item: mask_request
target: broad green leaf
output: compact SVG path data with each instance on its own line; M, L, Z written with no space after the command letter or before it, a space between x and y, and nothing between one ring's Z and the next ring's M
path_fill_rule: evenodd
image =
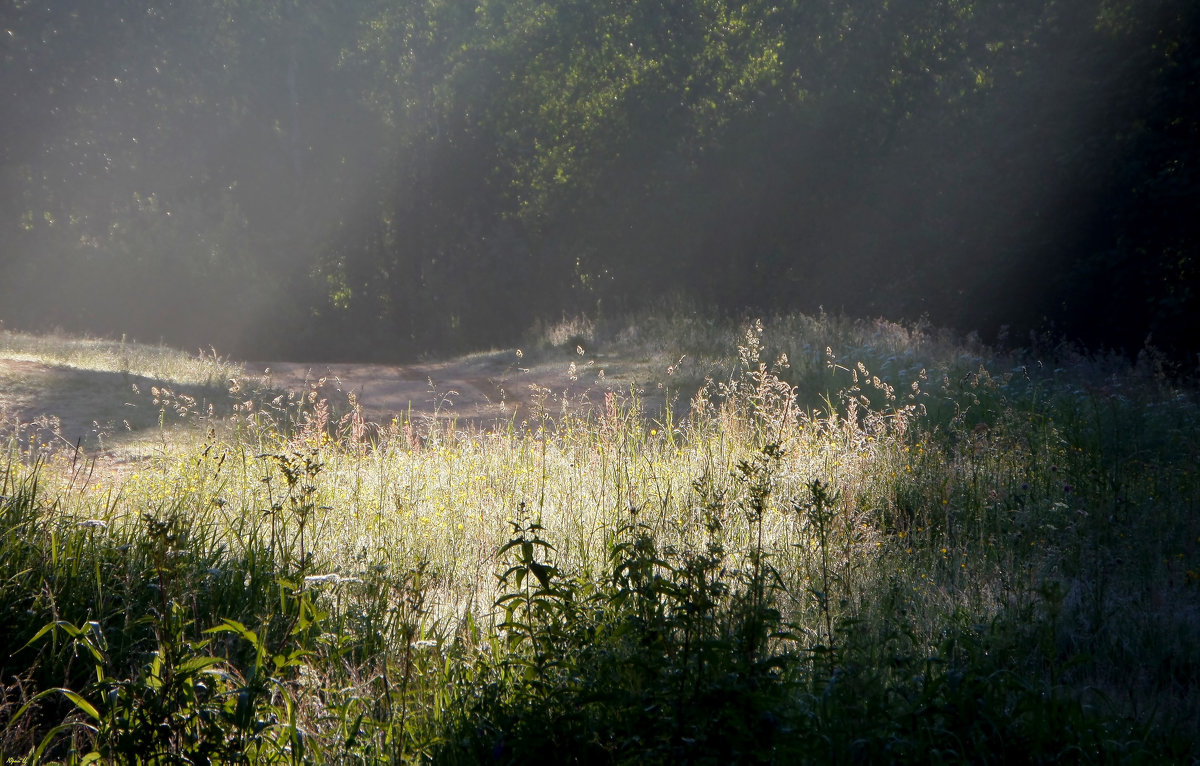
M81 710L96 721L100 721L100 714L96 708L79 694L70 690L63 688L57 689Z
M208 656L198 656L189 658L180 664L177 669L177 673L184 675L189 675L198 673L214 666L222 664L222 660L216 657Z

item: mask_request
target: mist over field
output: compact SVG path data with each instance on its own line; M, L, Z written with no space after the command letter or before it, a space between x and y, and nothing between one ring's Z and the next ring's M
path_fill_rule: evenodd
M0 761L31 763L930 763L1200 763L1200 337L1200 4L1192 0L647 0L8 0L0 14Z
M1185 0L1138 2L1075 0L777 3L708 0L512 2L498 0L138 2L95 0L88 2L5 2L0 14L0 319L8 328L122 335L255 357L402 359L509 343L538 321L570 315L614 316L648 306L681 305L709 314L793 310L916 320L1022 341L1032 329L1134 354L1148 341L1187 362L1197 349L1197 286L1200 9Z

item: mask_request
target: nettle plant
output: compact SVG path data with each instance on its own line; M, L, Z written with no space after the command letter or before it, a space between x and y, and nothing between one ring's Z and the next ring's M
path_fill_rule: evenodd
M777 604L784 587L765 546L740 555L727 550L722 539L723 519L731 512L744 514L751 527L761 527L771 482L765 474L781 455L772 445L740 467L746 492L737 499L712 493L710 481L696 480L694 501L706 514L703 538L688 547L663 542L663 535L635 509L608 533L602 577L565 574L556 563L556 550L538 521L512 522L512 538L500 549L509 565L498 577L503 590L495 605L502 614L485 652L478 655L460 704L461 712L437 757L438 762L519 761L557 747L583 762L688 762L698 759L755 760L772 752L788 729L786 718L795 713L788 679L791 669L803 660L796 637Z

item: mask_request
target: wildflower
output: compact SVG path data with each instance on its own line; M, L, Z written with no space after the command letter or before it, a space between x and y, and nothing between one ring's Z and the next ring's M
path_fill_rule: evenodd
M78 526L82 528L97 529L107 529L108 524L106 521L99 519L88 519L78 523Z

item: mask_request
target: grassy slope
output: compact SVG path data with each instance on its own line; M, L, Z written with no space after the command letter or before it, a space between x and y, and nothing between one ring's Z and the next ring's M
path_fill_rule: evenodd
M89 452L117 449L118 454L137 454L146 450L146 440L161 442L161 429L182 421L194 424L196 415L207 416L211 404L214 415L228 415L230 402L227 381L242 376L242 367L212 354L189 355L174 349L131 342L0 331L0 428L10 432L22 431L24 443L59 448L78 444Z
M10 710L39 689L69 684L94 701L105 689L121 691L93 720L59 696L46 696L4 732L4 750L27 752L70 713L101 731L74 728L79 747L120 748L120 732L152 730L117 714L132 706L190 722L191 739L138 745L171 749L209 740L268 761L273 747L295 748L299 730L315 759L353 751L369 760L388 750L470 760L485 750L514 758L547 742L569 747L602 735L606 759L679 761L714 726L745 730L745 742L707 742L730 757L824 759L953 757L1128 758L1195 757L1200 647L1200 519L1197 512L1198 415L1193 395L1148 370L1059 348L1003 354L923 328L805 316L775 319L764 331L660 315L600 329L587 324L547 329L541 355L581 343L662 371L642 389L686 402L710 378L686 420L667 407L643 416L636 389L621 388L590 409L553 399L503 430L458 432L424 421L369 424L300 396L238 405L191 439L162 439L152 461L116 476L83 475L78 460L44 454L34 467L12 441L3 470L6 509L4 619L15 646L51 620L108 626L96 662L71 660L69 628L53 629L4 665ZM583 649L605 636L630 668L654 646L643 676L674 667L684 678L710 679L695 658L745 684L695 680L663 698ZM153 652L178 669L186 656L211 657L223 674L208 698L183 681L171 696L145 668ZM644 562L675 590L623 583L623 596L605 590L622 558ZM787 637L755 642L736 667L739 630L758 624ZM765 707L758 720L731 725L720 699ZM225 381L230 368L208 358L189 381ZM238 690L250 690L262 729L238 718ZM128 346L108 347L105 364L132 371ZM508 628L493 634L496 599L509 597ZM254 672L258 644L284 663ZM661 711L670 725L649 725L628 710ZM609 623L577 610L589 593ZM836 500L816 502L814 479L831 488ZM631 529L643 530L657 554L635 546ZM626 641L653 624L655 641ZM566 702L579 715L547 715ZM46 742L65 754L63 731ZM162 363L138 371L164 378ZM778 613L746 609L769 602Z

